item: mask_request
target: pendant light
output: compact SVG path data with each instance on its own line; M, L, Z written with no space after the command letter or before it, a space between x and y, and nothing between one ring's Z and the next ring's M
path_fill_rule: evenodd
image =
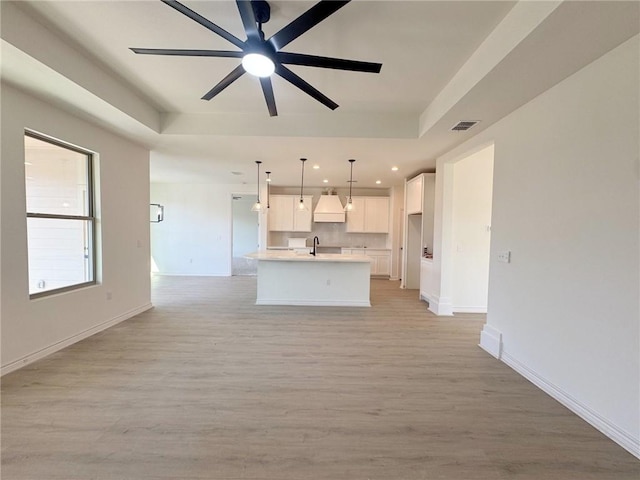
M251 209L251 211L256 212L261 212L263 209L260 200L260 167L261 161L254 161L257 165L257 200L253 205Z
M305 205L303 196L304 174L304 166L307 159L305 158L301 158L300 160L302 163L302 169L300 193L300 197L299 201L298 208L299 211L303 211L308 210L307 206Z
M349 212L354 210L355 209L352 201L352 195L353 173L353 165L356 160L354 159L349 159L350 165L350 169L349 192L349 197L345 206L344 209L345 212Z
M266 177L267 187L267 209L271 208L270 207L270 188L271 180L270 176L271 172L269 171L266 172L267 178Z

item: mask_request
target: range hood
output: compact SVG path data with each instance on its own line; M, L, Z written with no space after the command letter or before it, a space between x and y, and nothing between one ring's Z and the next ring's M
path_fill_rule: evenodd
M314 211L314 222L345 222L345 214L342 203L337 195L330 191L328 194L323 194L321 195Z

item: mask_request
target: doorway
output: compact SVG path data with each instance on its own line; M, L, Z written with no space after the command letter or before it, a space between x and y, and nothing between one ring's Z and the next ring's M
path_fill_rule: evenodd
M259 243L259 222L258 213L251 211L252 205L257 201L257 196L248 194L234 194L232 198L232 275L257 275L257 261L253 259L245 258L245 255L257 251Z

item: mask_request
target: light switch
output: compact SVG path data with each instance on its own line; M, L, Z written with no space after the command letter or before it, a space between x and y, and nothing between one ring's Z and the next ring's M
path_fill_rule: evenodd
M499 262L508 263L510 263L510 259L511 253L510 251L501 251L503 252L499 252L497 257Z

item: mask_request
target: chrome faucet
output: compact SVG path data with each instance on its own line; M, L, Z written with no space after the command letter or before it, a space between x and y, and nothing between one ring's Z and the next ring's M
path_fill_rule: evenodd
M318 236L315 236L313 240L313 248L311 252L310 251L311 255L316 256L317 251L316 250L316 246L320 244Z

